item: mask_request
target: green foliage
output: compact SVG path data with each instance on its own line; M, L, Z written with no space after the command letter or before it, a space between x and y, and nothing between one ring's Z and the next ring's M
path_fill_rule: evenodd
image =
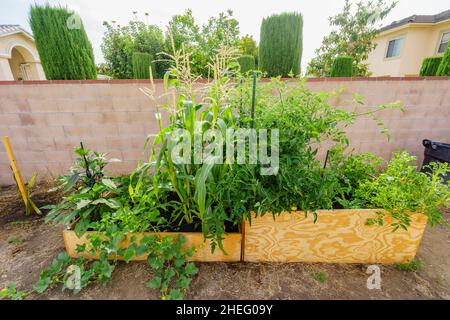
M141 241L141 245L148 245L147 252L149 252L147 261L154 273L154 278L147 285L153 289L158 289L161 291L163 300L181 300L188 289L193 277L198 271L194 264L186 261L186 258L192 256L193 252L192 249L186 252L182 250L186 240L179 234L177 238L169 237L165 237L158 239L149 237L145 238Z
M153 59L151 55L147 53L141 53L135 52L137 53L133 53L132 58L133 70L133 74L135 79L150 79L150 66L154 71L154 65L152 67L152 64Z
M316 272L312 274L311 273L311 277L316 281L322 284L326 283L327 279L327 276L325 272Z
M396 266L398 270L405 271L419 272L420 271L424 268L424 264L422 260L415 258L417 259L414 259L408 263L401 264L397 264Z
M315 51L316 57L311 60L308 65L307 74L312 76L323 77L330 76L333 63L336 57L341 56L349 56L354 58L354 76L368 76L370 75L366 61L370 52L375 49L376 45L373 40L378 33L379 25L396 5L396 0L387 5L386 0L367 1L358 1L356 4L356 10L352 10L352 1L346 0L344 7L342 12L329 18L330 26L334 29L330 34L324 37L321 47Z
M355 192L359 187L360 183L373 180L378 174L378 168L382 163L382 159L370 153L367 153L355 155L344 156L338 149L337 152L330 154L330 167L338 172L338 176L340 188L340 194L335 199L336 203L345 208L360 208L363 201L355 196Z
M169 23L169 29L172 35L173 43L176 49L176 50L180 50L183 45L186 49L190 49L199 45L201 41L200 39L201 37L200 27L196 23L191 9L187 9L184 14L174 15ZM168 52L171 52L172 46L170 38L167 32L165 39L166 43L165 47Z
M205 25L201 27L197 25L192 14L192 10L188 9L183 15L175 15L169 23L169 29L166 35L166 52L182 51L189 56L191 71L193 75L204 77L209 77L214 73L210 65L211 59L215 57L222 46L237 46L239 39L239 22L233 17L233 13L230 9L226 12L222 12L216 17L210 17Z
M169 125L160 132L153 142L152 152L154 160L151 177L156 185L169 185L173 191L173 200L172 219L190 224L200 225L206 239L211 239L212 251L218 246L222 249L222 242L225 231L224 221L239 222L231 220L216 195L218 186L227 175L232 165L225 162L216 161L223 155L211 153L209 160L204 158L201 165L194 161L196 156L193 143L190 149L182 150L183 154L188 156L193 162L188 164L180 164L173 160L173 155L179 155L180 151L174 150L178 146L177 142L181 138L177 136L178 129L186 129L190 136L184 138L194 142L194 135L197 129L203 136L207 130L217 130L225 137L227 129L237 128L236 117L232 112L231 106L227 102L227 94L234 86L228 78L223 77L224 74L236 74L235 70L229 68L230 62L228 61L233 51L222 48L213 60L219 63L212 66L215 81L210 84L209 89L208 104L204 106L195 102L196 98L191 86L191 77L188 65L182 66L182 61L186 62L185 56L175 56L176 60L175 66L167 76L165 86L167 91L171 87L177 90L176 102L169 118Z
M330 76L333 77L352 77L353 73L353 57L341 56L339 57L338 57L334 60Z
M254 56L250 55L241 55L237 60L237 61L239 64L241 73L245 74L246 73L250 71L255 70L255 60Z
M97 75L92 46L89 41L80 17L73 12L61 7L52 7L48 4L42 6L36 4L31 6L29 19L36 45L44 71L48 80L73 80L96 79ZM75 25L69 29L70 22L75 18Z
M438 69L436 73L436 76L450 76L450 42L446 50Z
M369 179L377 163L376 156L347 157L343 153L349 142L344 129L361 116L372 116L385 131L383 123L376 119L375 115L378 111L388 108L400 108L397 104L380 105L363 113L358 113L358 106L361 102L359 96L354 97L355 110L349 111L330 107L329 100L339 93L315 93L306 89L301 82L295 87L275 78L270 84L258 84L257 100L254 125L255 129L279 129L279 169L276 175L264 176L260 174L260 165L237 165L222 179L219 195L226 208L238 218L253 211L259 214L271 213L278 214L284 211L302 210L315 216L318 209L330 209L344 205L350 205L354 191L357 186L357 179ZM251 86L244 82L242 90L238 91L237 101L243 101L244 108L240 112L240 127L250 127ZM329 162L326 167L317 157L320 147L323 143L329 145ZM352 202L353 207L358 204Z
M124 79L129 79L133 78L133 54L137 52L149 54L155 61L153 73L156 78L162 78L167 68L167 66L160 53L164 51L164 35L161 29L156 25L146 24L136 18L124 26L119 25L114 22L104 22L103 24L106 28L101 47L109 74L115 78Z
M13 300L21 300L29 294L28 292L24 291L17 290L17 286L16 283L10 283L7 287L0 290L0 300L6 299Z
M40 294L44 292L51 287L58 284L62 285L63 290L69 289L75 293L79 292L90 284L98 281L104 285L111 279L113 271L115 267L115 263L110 263L107 259L107 255L100 255L100 260L96 261L89 261L82 258L73 259L65 252L61 252L53 261L48 268L41 272L38 280L33 287L36 292ZM76 277L77 279L71 281L70 277Z
M269 77L296 75L300 75L301 69L301 62L303 46L303 18L301 14L297 13L283 13L264 18L262 22L260 35L259 56L259 67L261 71L266 72Z
M410 213L414 212L418 212L427 216L431 225L442 223L442 215L440 211L450 206L450 185L444 183L443 177L450 169L450 165L446 163L432 163L429 167L431 173L425 173L417 171L416 157L410 155L405 151L396 153L388 164L387 169L374 179L362 182L355 194L356 197L362 199L364 203L363 207L376 208L381 208L387 210L392 216L397 221L393 223L394 230L401 228L406 230L410 223Z
M243 55L250 55L254 57L255 62L256 66L258 61L259 50L256 42L251 35L245 35L239 39L238 46L238 47Z
M436 56L438 57L428 57L424 59L421 68L420 72L420 76L436 76L437 72L438 69L442 60L442 57Z

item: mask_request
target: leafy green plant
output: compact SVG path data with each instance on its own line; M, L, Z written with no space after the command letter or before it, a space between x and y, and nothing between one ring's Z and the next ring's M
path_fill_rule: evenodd
M239 125L243 127L250 127L252 123L255 129L279 129L279 167L278 174L264 177L259 174L260 165L244 165L234 166L231 171L223 180L218 193L225 208L232 213L233 219L239 219L253 211L259 214L271 213L276 214L286 211L302 210L307 213L311 211L317 220L316 212L320 209L330 209L342 206L358 207L356 202L349 203L354 190L358 187L359 179L370 179L370 175L374 173L378 162L375 156L349 157L343 154L349 144L345 128L362 116L372 117L380 126L382 132L389 134L384 125L375 114L379 111L388 108L397 108L401 109L401 105L394 103L379 106L360 113L358 106L363 103L358 95L350 102L356 106L352 112L329 106L329 100L339 95L339 92L325 93L315 93L306 89L301 81L295 87L276 78L270 83L258 86L257 97L253 122L250 114L251 96L247 91L249 87L244 84L242 91L238 91L236 100L244 106L240 112ZM328 144L329 158L326 166L316 157L323 144Z
M327 279L327 276L325 272L316 272L312 274L311 273L311 277L316 281L322 284L326 283Z
M301 74L301 62L303 47L303 16L299 13L283 13L270 16L263 19L261 26L259 50L259 66L260 70L266 73L269 77L286 76L292 74L296 76Z
M81 18L73 12L61 7L53 7L48 4L44 5L35 4L31 6L30 13L30 24L39 54L42 65L48 80L73 80L96 79L97 75L95 66L93 50L85 31ZM69 28L72 23L73 27Z
M439 67L442 60L442 57L438 56L434 57L428 57L424 59L420 70L420 76L436 76Z
M330 167L339 174L340 193L335 199L336 202L344 208L360 208L363 203L358 197L355 197L355 193L361 183L365 181L374 179L378 174L378 169L382 163L382 159L373 154L369 153L345 156L343 154L339 149L338 152L330 153L329 157Z
M397 269L401 270L402 271L408 271L417 272L421 271L424 267L424 264L422 260L416 258L414 259L408 263L398 264L396 265Z
M48 268L41 272L38 280L33 288L36 292L40 294L44 292L49 288L57 284L61 284L63 286L63 290L68 289L73 290L74 293L77 293L91 283L96 281L105 284L110 280L115 266L102 257L97 261L90 262L82 258L72 259L66 252L62 252L56 257ZM69 277L74 276L74 266L79 273L77 281L80 282L76 284L69 281ZM74 286L69 286L70 284Z
M179 300L183 298L185 293L188 289L193 277L198 271L194 264L186 261L186 258L192 256L193 252L192 248L185 252L183 248L185 241L183 235L178 235L176 238L168 237L157 238L156 236L143 238L140 244L146 246L149 253L147 261L155 274L154 278L148 282L148 286L153 289L158 289L161 291L163 300Z
M332 67L330 76L333 77L352 77L353 73L353 58L348 56L340 56L335 59Z
M28 292L24 291L17 290L17 284L15 283L10 283L7 287L0 290L0 299L18 300L22 300L24 298L28 295Z
M389 212L396 221L393 224L394 230L401 228L406 229L410 224L410 214L413 212L418 212L427 216L431 225L442 223L442 217L441 210L450 206L450 186L444 182L443 176L450 170L449 164L443 163L432 163L429 167L430 173L417 172L416 157L410 155L405 151L394 154L385 171L379 174L376 178L362 182L354 195L364 201L364 207L377 208L382 208Z
M103 24L106 29L101 46L102 52L105 59L105 65L109 75L115 78L124 79L130 79L136 76L133 72L134 65L133 62L133 54L137 52L149 54L152 58L156 60L152 68L153 77L162 78L167 68L160 53L164 51L164 36L163 32L159 26L146 23L140 20L135 16L127 25L120 25L113 21L109 22L105 21Z

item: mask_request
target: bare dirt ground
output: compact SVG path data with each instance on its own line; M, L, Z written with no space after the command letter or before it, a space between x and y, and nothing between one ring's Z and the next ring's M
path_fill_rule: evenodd
M439 226L426 230L418 255L424 265L423 269L417 272L400 270L395 266L381 266L381 290L369 290L366 286L368 274L366 274L367 266L358 265L306 264L261 264L239 263L234 264L216 263L197 264L199 273L192 284L186 299L384 299L450 299L450 234L448 228ZM37 280L40 272L47 267L58 253L64 250L61 232L62 228L46 225L41 219L25 217L25 211L15 187L0 188L0 289L15 281L20 290L29 290ZM114 273L111 282L105 286L93 285L75 295L58 287L52 288L42 295L32 294L26 299L159 299L159 293L145 286L152 275L145 263L134 262L129 264L120 263ZM57 194L49 194L45 192L49 187L49 183L42 183L31 196L39 207L59 199ZM314 275L322 272L327 277L322 284ZM445 213L446 219L450 220L450 213Z

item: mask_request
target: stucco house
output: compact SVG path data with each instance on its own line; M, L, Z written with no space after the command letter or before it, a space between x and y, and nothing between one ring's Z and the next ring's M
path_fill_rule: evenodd
M33 36L18 25L0 25L0 81L11 80L45 80L45 74L41 65L37 49L36 48Z
M379 33L375 39L377 46L375 50L370 53L367 63L369 63L369 68L373 76L414 76L418 75L424 58L443 54L450 39L450 9L435 15L414 15L393 23L380 29Z

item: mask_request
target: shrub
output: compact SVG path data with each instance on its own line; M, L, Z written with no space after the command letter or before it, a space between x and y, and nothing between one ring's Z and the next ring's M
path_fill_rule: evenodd
M439 67L442 60L442 57L428 57L423 60L423 61L420 72L420 76L436 76Z
M93 51L80 18L73 12L61 7L52 7L47 4L43 6L37 5L32 6L30 12L30 25L33 32L37 49L39 53L42 65L48 80L72 80L95 79L97 77ZM73 28L68 28L72 20L74 24Z
M437 71L436 76L450 76L450 42L441 61L441 62Z
M433 225L442 223L443 218L440 210L449 206L450 202L450 191L449 184L444 183L443 176L450 171L450 165L446 163L431 163L429 167L430 173L417 172L417 158L404 151L396 153L389 163L386 170L382 172L373 180L367 180L361 183L359 188L355 193L357 197L365 201L362 207L377 208L381 208L391 213L393 217L396 221L393 225L394 229L402 228L406 230L410 223L409 213L413 212L419 212L427 216L430 224Z
M255 60L254 56L250 55L243 55L237 59L238 62L240 66L240 69L241 73L246 73L250 71L255 70Z
M152 64L153 59L151 55L147 53L134 52L132 57L133 73L135 79L149 79L150 77L150 66L152 66L152 72L153 75L154 65L153 67Z
M274 15L263 19L260 35L259 58L259 67L261 71L266 72L269 77L282 76L287 76L290 74L299 75L301 71L303 18L300 13L282 13L284 14Z
M346 56L342 56L336 58L333 63L331 74L330 76L333 77L352 77L353 73L353 63L354 61L352 57Z

